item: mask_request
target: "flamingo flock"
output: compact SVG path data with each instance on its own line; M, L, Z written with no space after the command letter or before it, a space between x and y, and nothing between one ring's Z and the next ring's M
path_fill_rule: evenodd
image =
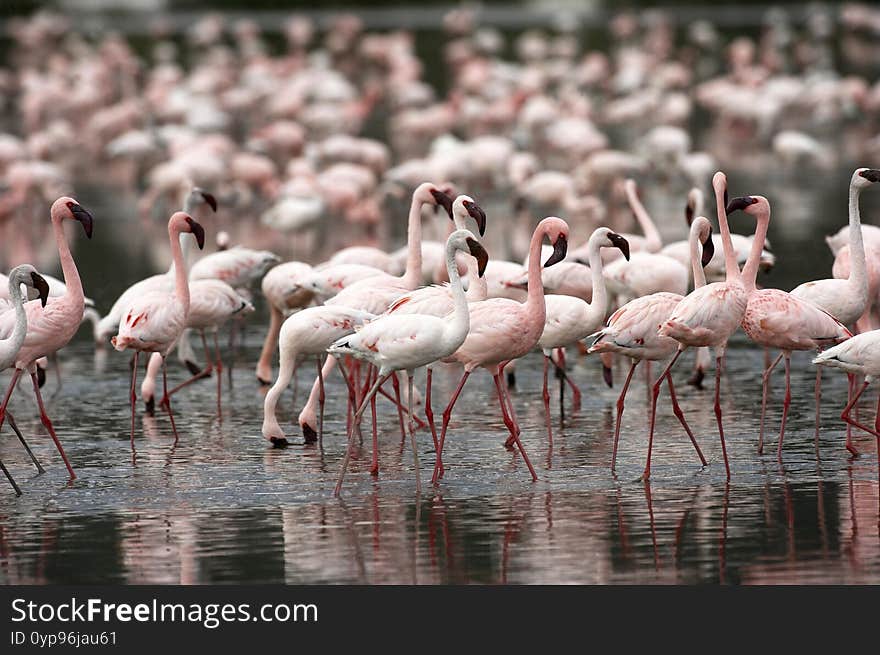
M785 390L775 456L781 462L792 397L792 352L814 352L817 431L823 368L839 368L849 377L847 401L839 400L848 453L858 456L853 430L876 436L880 459L880 404L873 429L858 417L858 402L880 369L880 228L861 223L860 196L880 182L880 168L861 166L850 176L847 224L826 239L835 259L827 278L803 282L789 292L763 286L758 273L780 265L767 240L772 207L782 195L778 181L752 182L755 193L730 194L726 173L748 157L769 157L775 170L847 170L852 161L878 162L878 137L860 139L845 159L808 134L818 116L829 125L880 118L880 83L835 73L819 39L804 45L793 63L784 39L726 41L715 32L690 32L679 49L671 22L660 19L641 25L628 13L610 24L611 50L582 52L573 35L526 32L516 40L514 61L504 60L501 36L463 9L446 23L450 88L444 98L428 83L409 32L372 33L353 15L332 20L321 38L306 18L291 20L283 51L273 54L255 24L226 25L221 16L206 16L193 27L185 59L167 33L156 28L155 51L144 59L116 34L83 42L65 18L44 12L11 25L17 47L10 70L0 70L1 110L15 117L17 130L0 136L2 258L12 269L0 292L0 370L13 370L0 410L39 472L43 470L7 406L25 370L30 374L39 415L72 479L77 476L42 400L45 371L86 320L94 323L95 349L132 350L128 391L129 445L136 466L138 400L152 414L157 403L165 411L175 443L181 439L170 399L204 380L215 378L217 420L223 420L224 375L240 364L251 317L267 312L259 358L247 362L263 439L252 446L284 448L299 438L340 456L334 494L341 494L368 410L371 428L369 476L380 476L384 421L378 402L389 402L402 443L409 441L415 490L422 491L421 452L434 454L431 485L447 484L446 439L467 439L452 415L473 373L482 368L492 376L492 389L468 388L467 394L492 396L505 431L502 443L539 480L521 436L532 428L515 406L531 393L540 394L547 445L552 446L551 373L559 382L559 425L566 427L566 389L572 414L603 391L578 384L571 361L598 366L611 387L616 359L630 360L617 397L610 470L616 476L622 416L636 369L643 361L649 396L643 480L650 480L660 393L665 384L672 409L703 467L712 465L700 447L706 431L684 415L673 378L685 351L694 351L691 398L712 407L725 478L734 477L722 401L728 344L738 330L767 355L760 377L762 399L756 457L762 454L773 370L783 362ZM130 255L139 241L157 274L125 283L107 310L86 296L64 225L78 222L88 238L115 220L86 210L70 195L82 178L112 187L135 207L140 219L125 228ZM305 403L286 418L281 399L303 363L312 384ZM543 354L543 389L518 389L515 371ZM698 108L712 123L711 137L697 151L687 127ZM878 13L847 13L839 28L854 40ZM344 409L345 429L326 429L326 404ZM169 365L173 351L189 375L169 388ZM458 378L451 395L439 402L436 375ZM714 359L712 399L700 390ZM2 460L0 467L16 494L22 490ZM59 264L64 281L37 271ZM141 352L148 354L143 382L137 386ZM368 137L381 120L387 140ZM46 56L59 42L68 58ZM77 166L80 156L94 165L90 173ZM663 367L652 379L651 362Z

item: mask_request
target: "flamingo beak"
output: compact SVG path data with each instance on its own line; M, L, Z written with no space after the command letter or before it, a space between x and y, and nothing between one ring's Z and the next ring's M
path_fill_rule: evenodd
M758 202L756 198L748 196L734 198L726 204L725 213L730 214L738 210L744 210L749 206Z
M712 239L712 229L710 228L706 239L703 243L701 262L702 267L706 267L713 258L715 251L714 242Z
M205 238L205 232L203 227L197 222L193 218L187 217L186 221L190 227L190 231L193 233L196 238L198 246L200 250L204 248Z
M70 202L72 203L68 203L68 208L74 220L79 221L82 225L87 238L91 238L93 230L93 216L79 204Z
M434 199L438 207L442 207L446 211L449 218L452 219L452 211L453 199L446 193L438 189L432 188L430 192Z
M469 215L474 219L478 227L479 233L480 236L484 236L486 227L486 213L475 203L469 202L465 202L464 205L467 210Z
M49 295L49 285L43 277L36 272L32 272L31 275L33 286L38 292L42 307L46 306Z
M478 273L479 277L483 277L489 258L488 252L485 249L479 242L469 237L466 240L471 255L477 259L478 267Z
M685 215L688 227L690 226L694 219L694 208L689 201L685 208Z
M554 244L554 251L544 264L544 267L548 267L561 261L564 259L567 253L567 239L564 234L560 234Z
M880 170L874 169L866 169L859 172L859 175L864 178L873 183L880 182Z
M630 247L628 241L620 235L615 233L609 233L608 238L614 246L620 250L627 261L630 260Z
M212 209L216 213L218 205L216 199L214 195L208 192L201 190L198 191L204 200Z

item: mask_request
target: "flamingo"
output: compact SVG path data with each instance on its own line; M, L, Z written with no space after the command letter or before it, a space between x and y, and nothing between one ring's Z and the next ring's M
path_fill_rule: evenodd
M365 322L376 317L360 310L341 307L319 306L304 309L288 317L281 327L279 338L280 364L278 378L267 393L264 402L263 436L278 448L288 445L287 439L276 418L276 408L279 397L290 383L297 360L301 357L314 357L317 363L320 410L318 414L317 439L322 442L324 405L324 378L322 374L323 360L327 350L338 339L352 333Z
M548 370L553 350L572 345L591 334L604 322L607 313L608 299L603 276L603 267L600 249L608 247L618 248L623 254L626 261L630 258L629 247L627 240L604 226L593 231L588 242L590 266L592 277L592 301L588 303L580 298L564 295L545 295L545 322L542 334L537 344L544 354L543 381L543 397L548 435L548 440L552 445L552 433L549 401ZM576 407L580 402L580 390L572 383ZM560 408L563 404L564 380L560 380ZM562 375L567 378L561 364L559 364Z
M673 339L658 333L658 328L668 318L683 299L681 295L665 292L658 292L629 302L614 313L587 352L611 352L631 357L631 365L617 402L617 412L611 469L615 471L621 421L627 392L636 367L642 360L653 361L665 360L676 352L679 344ZM698 216L691 224L689 240L695 288L705 287L706 282L702 267L711 260L714 253L711 224L704 216ZM666 377L674 413L690 438L704 466L706 462L678 404L671 375ZM653 418L662 376L652 389L651 414ZM648 460L643 480L649 478L653 428L649 434ZM698 244L702 244L702 253L700 253Z
M21 292L21 285L35 292L39 297L41 305L44 308L49 296L50 289L46 280L30 264L23 264L13 269L8 276L8 290L15 316L15 325L11 334L7 337L0 340L0 370L5 370L14 364L16 356L21 348L26 336L28 327L27 320L27 315L24 304L25 300ZM44 472L42 467L34 455L17 426L11 413L5 412L9 419L10 424L36 467L39 473ZM0 468L12 486L17 496L21 496L21 491L11 474L0 459Z
M447 271L455 300L454 313L445 317L422 315L387 314L368 324L355 334L339 339L327 349L334 356L349 355L373 364L378 370L375 381L358 408L351 427L348 445L334 494L339 495L353 448L357 425L368 403L374 403L375 395L383 382L395 371L406 370L408 380L409 432L413 453L417 491L421 489L417 446L412 422L413 370L453 355L464 342L469 330L469 309L455 260L456 252L468 253L480 262L478 276L483 273L489 256L469 230L456 230L447 240L446 255ZM374 450L376 445L374 424Z
M63 296L53 298L45 304L30 302L25 305L27 316L27 333L13 363L15 370L0 409L0 428L3 422L9 400L24 369L28 370L31 376L41 418L66 466L72 480L76 475L67 457L44 407L35 365L36 360L64 347L76 333L82 319L84 308L84 294L78 271L67 241L62 224L64 220L73 220L81 223L87 238L91 238L93 229L93 216L71 197L63 196L53 202L50 212L52 226L67 291ZM8 311L0 317L0 338L6 338L12 334L18 321L16 313Z
M878 465L880 465L880 399L878 399L878 409L873 430L861 424L849 415L866 389L880 373L880 329L858 334L847 340L818 354L812 361L815 365L842 369L849 375L864 375L866 379L844 408L841 417L848 425L865 431L875 436L878 448Z
M680 301L666 321L659 328L659 335L671 337L680 343L677 351L656 383L655 388L670 372L675 363L686 348L708 346L714 348L716 359L714 408L727 478L731 476L724 438L720 397L721 368L728 340L740 325L748 303L748 294L736 261L725 210L724 196L727 187L726 176L720 171L713 176L713 188L715 193L725 261L726 282L715 282L694 290ZM761 251L757 238L753 243L752 256L749 260L757 266ZM646 469L645 474L650 475L650 470Z
M752 341L766 348L777 348L783 351L765 370L763 376L762 410L758 452L763 452L763 426L766 409L770 375L780 359L784 358L786 378L786 389L776 458L781 462L781 456L787 416L791 398L790 375L790 357L793 350L818 350L838 343L852 336L848 329L834 317L812 303L777 289L756 289L755 282L758 265L758 256L752 256L742 271L742 278L748 293L748 304L741 324L743 329ZM729 213L740 209L756 217L757 225L753 254L762 247L770 219L770 205L764 196L746 196L732 199L725 210ZM817 385L816 403L819 402Z
M168 222L168 232L174 267L175 289L171 292L156 290L145 293L131 302L123 311L118 333L110 340L116 351L135 350L130 391L131 415L131 444L134 449L134 430L136 395L137 360L140 352L157 352L162 356L163 396L161 403L168 413L176 441L177 435L167 384L166 358L185 328L190 306L190 292L187 275L187 269L180 242L180 234L192 232L200 249L204 247L205 232L203 227L184 211L173 213Z
M565 221L556 217L547 217L538 224L532 236L530 246L528 296L524 303L502 298L492 298L470 305L470 333L451 359L464 365L464 372L444 412L433 478L434 483L443 475L442 453L446 432L454 406L472 371L481 366L492 374L504 422L510 433L509 442L516 444L534 481L537 476L519 438L520 431L513 413L509 396L505 391L501 375L506 363L523 356L534 348L540 338L544 328L546 313L543 289L541 285L541 266L540 257L542 240L547 235L555 250L543 266L550 266L564 259L566 254L569 229Z

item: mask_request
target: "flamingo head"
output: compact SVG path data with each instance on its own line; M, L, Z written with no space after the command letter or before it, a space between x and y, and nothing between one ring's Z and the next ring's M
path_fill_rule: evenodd
M610 245L619 249L626 260L630 260L630 249L629 242L622 236L611 231L607 236Z
M61 197L53 203L51 214L54 220L57 215L58 220L64 219L75 220L81 223L87 238L91 238L93 230L93 216L79 204L75 199L68 197Z
M11 285L19 285L24 284L28 292L27 296L29 300L35 299L39 297L42 306L45 307L49 296L49 286L47 282L36 270L31 264L24 264L17 267L11 271L9 277Z
M211 207L212 211L216 213L218 205L214 195L198 187L193 187L190 193L190 197L197 202L202 201Z
M453 217L453 199L445 190L429 185L428 193L430 194L431 200L436 207L442 207L447 213L447 214L451 220Z
M716 195L716 198L723 195L725 207L728 203L727 182L727 177L723 172L719 171L714 174L712 181L713 189Z
M703 196L702 192L699 188L695 187L689 191L685 208L685 216L688 226L692 224L699 206L702 205Z
M701 267L707 266L712 259L715 253L714 242L712 239L712 226L709 220L703 216L698 216L693 221L691 225L691 234L696 236L702 245Z
M854 187L861 189L870 186L871 184L880 182L880 170L865 168L860 168L855 171L852 181Z
M191 233L195 236L199 249L203 249L205 241L205 232L203 227L188 214L184 212L175 212L169 220L169 232L184 233Z
M563 260L567 253L567 245L569 233L569 228L566 222L559 218L555 217L547 217L540 222L536 230L541 232L548 237L555 250L544 264L545 268Z
M476 222L480 236L485 235L486 223L486 213L476 204L472 198L466 195L459 195L452 204L452 217L454 221L456 217L465 220L469 215Z
M726 203L725 213L730 214L738 210L742 210L750 214L756 214L756 205L760 203L761 196L744 196L733 199Z
M467 237L466 241L470 254L477 260L478 266L478 273L479 277L483 277L488 263L489 257L488 253L478 240L472 237Z

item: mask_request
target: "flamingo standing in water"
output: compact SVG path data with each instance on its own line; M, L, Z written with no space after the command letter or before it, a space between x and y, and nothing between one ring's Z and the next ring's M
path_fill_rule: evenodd
M629 259L629 245L626 239L605 227L600 227L593 232L588 242L588 254L592 278L592 299L589 303L577 297L564 295L545 295L545 322L542 334L537 344L544 354L543 381L543 397L549 444L552 444L552 432L549 400L548 373L549 365L552 361L552 351L572 345L596 331L605 319L608 307L608 296L604 279L601 248L617 248L622 252L625 259ZM564 379L560 379L560 407L562 413L564 400L563 394L567 377L562 364L553 363L560 367ZM575 405L579 404L580 390L572 383L575 394Z
M454 296L454 309L451 315L440 317L418 314L409 315L389 313L368 324L358 332L335 342L327 351L335 356L348 355L370 362L379 370L375 381L357 409L350 431L348 448L344 457L335 491L339 495L354 443L356 428L368 403L374 403L375 395L383 382L396 371L406 370L408 382L409 432L413 453L417 490L421 489L417 446L412 422L413 378L414 370L452 355L465 342L470 324L468 304L458 271L455 256L457 252L468 253L479 261L478 275L482 275L489 256L469 230L457 230L447 239L446 254L447 271Z
M137 360L140 352L157 352L162 356L163 394L161 404L168 413L176 440L177 434L167 386L166 358L186 326L190 305L190 292L187 275L187 267L182 252L179 236L184 233L194 233L199 249L204 247L205 233L203 227L185 212L175 212L168 221L168 232L174 265L175 287L172 292L158 290L147 293L133 300L122 313L118 334L110 340L117 351L128 349L135 350L130 391L131 415L131 443L134 448L134 430L136 395Z
M545 300L541 279L540 255L543 238L547 235L555 250L543 266L550 266L565 259L569 230L566 222L556 217L547 217L540 222L532 235L529 252L528 296L524 303L504 298L492 298L470 305L470 330L464 342L451 359L464 365L464 372L444 412L433 478L434 483L443 475L442 451L449 422L454 406L472 371L479 367L486 368L493 376L503 419L510 433L507 445L516 444L534 480L538 478L520 440L520 431L512 410L512 404L501 376L506 363L529 353L538 342L544 329L546 314Z
M659 335L671 337L679 342L678 350L656 383L655 387L668 375L683 351L689 347L713 347L716 358L714 407L727 477L729 479L730 471L724 438L720 393L722 361L726 351L727 341L740 325L748 303L748 293L737 265L726 215L724 198L727 186L726 177L722 172L718 172L712 177L724 252L726 275L725 282L712 283L695 290L681 300L659 330ZM756 267L761 253L761 247L755 252L753 243L753 253ZM644 475L649 476L651 471L646 470Z
M681 295L665 292L659 292L631 301L616 311L609 319L605 328L601 330L588 352L611 352L631 357L631 365L618 399L611 469L615 471L621 423L625 399L635 369L642 360L653 361L665 360L676 352L678 344L674 339L659 334L658 329L669 317L683 299ZM691 222L689 241L695 288L705 287L706 282L703 267L711 260L714 253L711 224L705 217L699 216ZM673 411L691 440L703 465L706 461L687 423L678 402L671 375L665 377L669 389ZM660 385L663 380L662 376L653 388L650 412L652 428L649 432L649 444L646 468L642 479L649 479L653 434L653 422Z
M58 350L66 345L75 334L83 317L84 305L84 294L78 271L67 241L62 224L64 220L74 220L81 223L87 237L91 238L93 227L93 216L72 198L64 196L53 202L50 212L52 225L67 292L46 302L45 307L40 303L30 302L25 305L27 316L27 334L14 359L15 371L0 409L0 428L3 422L9 400L23 371L27 369L31 376L42 422L48 431L69 472L71 479L75 479L76 475L57 436L53 425L45 410L40 391L35 363L38 359ZM12 334L18 319L15 312L7 312L0 316L0 338L5 338Z
M17 267L10 272L8 279L8 291L15 317L15 325L11 334L6 338L0 340L0 370L5 370L13 365L27 333L27 315L24 304L25 300L21 293L22 285L38 294L43 308L49 296L49 286L45 279L39 275L33 266L25 264ZM42 466L38 462L17 426L11 413L6 412L10 424L35 465L39 473L44 472ZM0 459L0 468L12 486L16 494L20 496L21 491L14 479Z
M725 209L729 213L740 209L756 217L757 223L753 252L742 272L742 278L748 293L748 302L741 326L751 340L765 348L777 348L783 351L765 370L763 379L761 423L758 452L763 451L763 429L770 375L781 357L785 359L786 389L776 458L781 462L781 456L787 416L791 398L790 375L790 358L792 350L817 350L840 343L852 336L848 329L838 320L814 304L777 289L756 289L756 278L760 252L770 221L770 205L764 196L747 196L731 200ZM820 402L817 393L816 402Z

